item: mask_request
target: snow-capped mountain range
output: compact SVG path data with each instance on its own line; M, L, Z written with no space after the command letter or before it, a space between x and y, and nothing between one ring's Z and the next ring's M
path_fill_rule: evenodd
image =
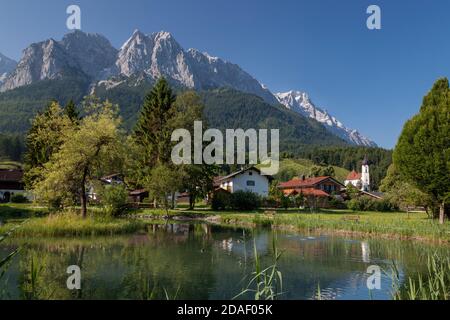
M345 127L342 123L321 109L315 107L305 93L291 91L287 93L273 94L257 80L237 65L194 49L184 50L170 33L162 31L148 35L136 30L120 49L114 48L106 38L98 34L90 34L79 31L68 33L60 42L52 39L33 44L24 50L22 58L17 65L14 61L0 55L0 93L31 84L37 81L76 75L88 79L91 83L91 90L100 85L110 89L132 78L154 80L163 76L176 85L197 90L204 90L223 87L228 87L259 96L271 104L281 104L290 109L318 121L334 134L355 145L372 146L377 145L356 131Z

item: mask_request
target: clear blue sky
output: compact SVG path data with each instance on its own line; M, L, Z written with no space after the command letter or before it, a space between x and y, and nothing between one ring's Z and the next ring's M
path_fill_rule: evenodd
M275 92L294 89L307 91L318 106L324 107L347 125L357 129L384 147L390 148L394 146L404 122L419 110L422 98L437 78L450 75L450 1L446 0L299 0L161 0L157 1L141 0L70 0L0 0L0 52L18 60L23 49L31 43L50 38L60 39L66 32L66 6L77 3L82 9L82 31L101 33L111 40L114 46L120 47L136 28L146 33L163 30L171 32L185 49L193 47L238 64ZM382 10L382 31L371 31L366 28L366 9L371 4L378 4Z

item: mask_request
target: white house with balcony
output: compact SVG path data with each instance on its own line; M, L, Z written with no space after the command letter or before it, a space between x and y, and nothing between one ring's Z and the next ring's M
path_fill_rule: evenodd
M262 197L267 197L269 194L269 190L270 184L273 178L269 176L262 175L260 170L255 167L251 167L249 168L240 170L229 175L218 179L218 183L220 184L220 188L229 191L230 193L234 193L238 191L249 191L255 193Z

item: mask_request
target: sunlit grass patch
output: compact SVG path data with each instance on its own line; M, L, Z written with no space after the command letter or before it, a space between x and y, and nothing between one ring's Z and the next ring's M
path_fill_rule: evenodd
M43 236L48 237L71 236L88 236L111 235L131 233L136 232L145 228L145 224L137 220L131 220L103 217L89 217L85 219L74 213L73 212L50 215L46 217L34 218L27 220L13 235L18 237L25 236ZM11 223L5 225L2 229L8 227Z

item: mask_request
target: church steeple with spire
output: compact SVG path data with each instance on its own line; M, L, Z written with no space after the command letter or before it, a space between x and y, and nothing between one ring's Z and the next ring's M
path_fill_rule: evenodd
M362 191L371 191L370 188L370 178L369 161L367 155L366 155L362 163L361 184L362 182Z

